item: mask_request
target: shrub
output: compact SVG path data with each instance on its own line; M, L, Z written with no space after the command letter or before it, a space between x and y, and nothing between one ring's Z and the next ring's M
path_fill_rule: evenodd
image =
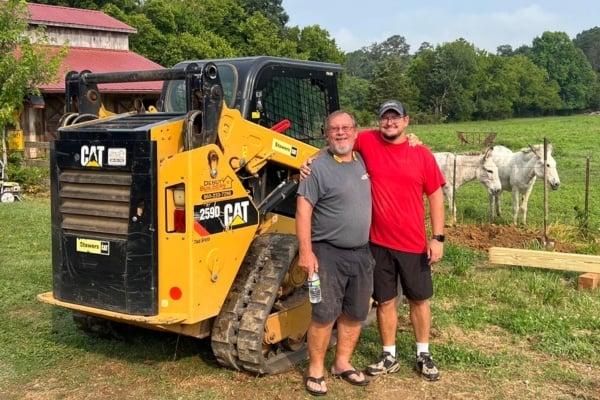
M42 167L28 166L23 165L22 154L20 153L11 153L8 158L8 164L6 172L8 180L18 182L21 186L23 193L30 194L35 194L44 193L48 191L49 168Z

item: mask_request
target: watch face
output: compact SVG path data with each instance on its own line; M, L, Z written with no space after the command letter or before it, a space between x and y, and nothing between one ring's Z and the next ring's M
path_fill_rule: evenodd
M433 238L434 239L440 242L444 242L445 238L445 236L443 235L434 235Z

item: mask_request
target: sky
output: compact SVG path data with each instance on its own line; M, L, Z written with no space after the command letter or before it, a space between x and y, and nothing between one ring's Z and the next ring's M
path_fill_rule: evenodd
M462 38L471 43L477 48L495 54L498 46L508 44L514 49L524 45L531 46L533 39L542 35L545 31L564 32L573 40L579 32L600 26L600 0L540 0L536 1L518 0L493 1L489 0L457 0L451 1L418 0L409 2L401 0L282 0L282 6L290 18L287 25L303 27L317 25L326 30L342 51L350 52L375 43L380 43L394 35L403 36L409 45L411 54L417 51L424 41L436 46Z

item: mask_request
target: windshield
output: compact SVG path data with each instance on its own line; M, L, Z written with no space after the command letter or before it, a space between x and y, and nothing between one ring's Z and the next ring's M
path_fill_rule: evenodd
M185 80L174 80L165 82L166 87L164 99L164 111L169 112L187 112L186 107L186 103ZM237 73L233 66L229 64L218 64L218 70L224 94L224 99L228 107L232 108L235 101L235 95L237 84Z

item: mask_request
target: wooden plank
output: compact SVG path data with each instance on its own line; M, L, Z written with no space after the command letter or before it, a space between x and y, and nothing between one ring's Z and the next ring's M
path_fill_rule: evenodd
M600 274L594 273L586 273L584 274L579 276L578 281L578 288L581 289L593 289L597 288L600 284Z
M25 141L25 147L28 148L32 148L49 149L49 142L43 142L29 141Z
M524 266L570 271L600 273L600 256L541 251L495 247L489 248L489 260L490 264L498 264Z
M44 168L49 167L49 160L45 159L25 159L24 161L27 166L30 166Z

